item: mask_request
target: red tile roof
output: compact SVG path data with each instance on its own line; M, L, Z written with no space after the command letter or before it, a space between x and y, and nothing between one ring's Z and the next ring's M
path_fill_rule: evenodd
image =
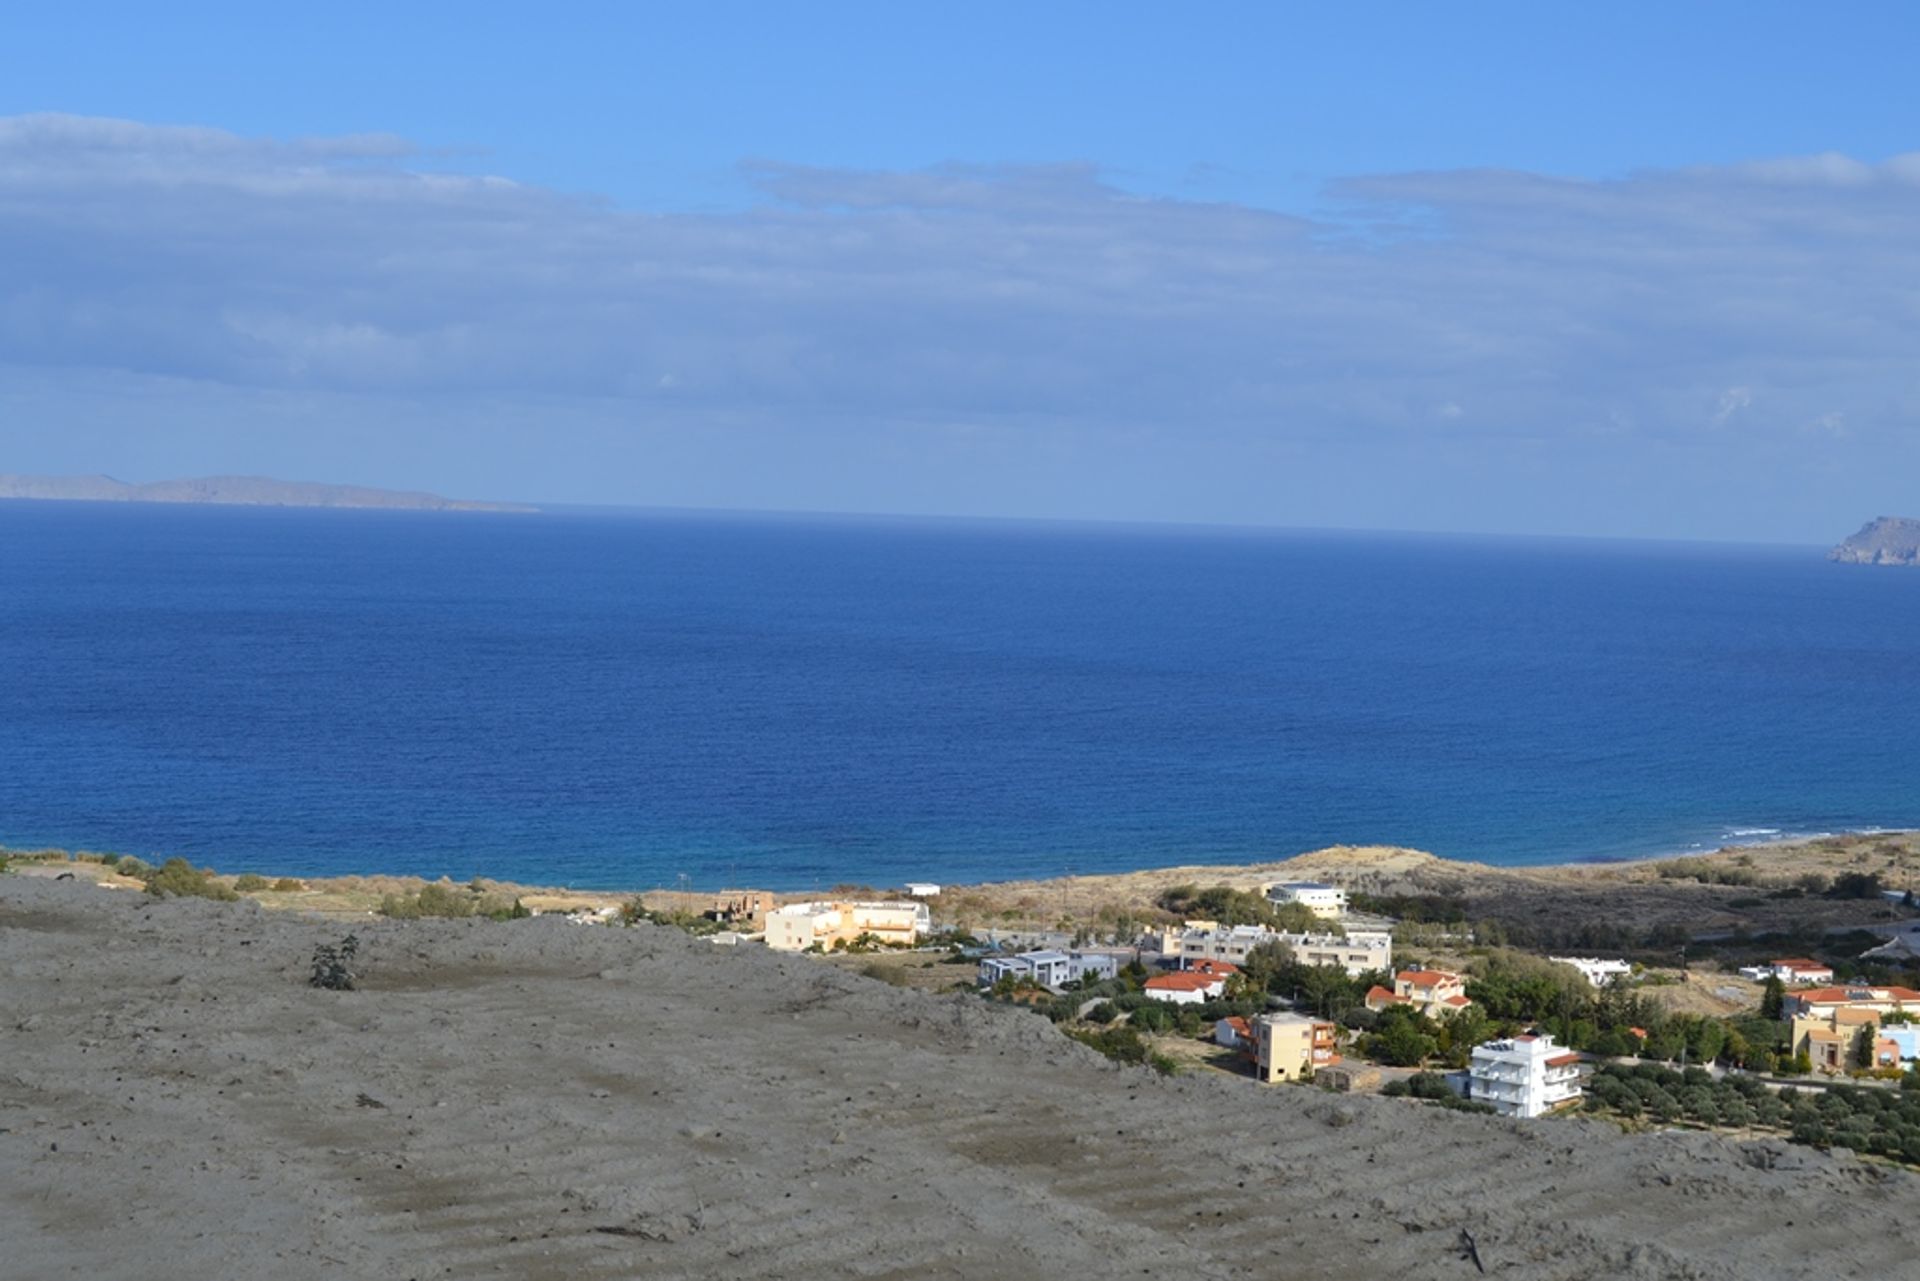
M1145 985L1147 990L1177 991L1208 991L1222 983L1222 977L1190 972L1180 972L1155 976L1148 979Z
M1447 972L1423 969L1402 971L1396 975L1398 981L1411 983L1421 986L1431 986L1439 984L1460 982L1458 976Z

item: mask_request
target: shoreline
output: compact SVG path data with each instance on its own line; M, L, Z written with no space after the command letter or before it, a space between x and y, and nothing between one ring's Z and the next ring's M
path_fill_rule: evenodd
M1633 853L1553 857L1536 861L1496 862L1436 852L1419 846L1367 841L1341 842L1274 857L1240 862L1141 863L1084 871L1065 870L1034 875L974 880L948 877L942 868L921 866L910 880L935 882L955 889L1119 877L1187 870L1236 872L1277 867L1338 850L1407 850L1450 866L1520 874L1632 867L1745 850L1762 850L1837 840L1859 840L1920 835L1920 822L1891 826L1868 824L1807 831L1775 828L1729 828L1719 841L1660 847ZM461 882L449 871L436 876L378 865L323 872L303 871L256 861L242 868L210 854L205 865L195 856L167 850L140 854L79 844L15 844L0 838L0 858L66 855L80 858L133 857L151 865L177 856L232 876L249 871L272 879L282 877L310 880L385 878ZM591 894L713 893L736 888L760 888L784 897L832 893L835 886L858 885L873 888L873 882L852 876L814 877L814 886L776 886L750 877L712 879L682 875L683 884L587 884L556 881L518 881L475 869L467 879L546 890Z
M954 922L1085 920L1158 911L1158 896L1178 884L1221 885L1250 890L1281 879L1323 879L1375 895L1424 897L1481 905L1486 916L1561 918L1585 910L1596 921L1636 921L1648 912L1648 905L1619 902L1620 895L1660 898L1655 907L1756 916L1754 889L1778 890L1811 876L1827 880L1848 871L1870 871L1891 889L1912 887L1910 866L1920 871L1920 829L1868 830L1804 836L1788 834L1675 855L1601 861L1498 865L1451 859L1408 847L1335 845L1276 860L1239 864L1185 864L1039 878L941 883L941 894L930 901L937 915ZM781 904L825 897L899 896L903 888L842 882L830 888L781 890L750 883L709 888L586 887L479 877L462 882L403 873L357 873L306 877L207 867L218 882L232 888L242 875L263 878L242 894L265 906L347 916L374 912L387 895L411 895L428 885L462 885L497 900L520 900L533 912L614 907L635 899L677 911L698 911L722 890L766 890ZM117 856L82 850L0 848L0 859L11 859L16 872L38 876L85 868L85 878L112 888L140 890L143 882L114 872ZM1718 891L1718 902L1701 899L1698 891ZM298 891L275 887L298 881ZM147 867L163 860L134 859Z

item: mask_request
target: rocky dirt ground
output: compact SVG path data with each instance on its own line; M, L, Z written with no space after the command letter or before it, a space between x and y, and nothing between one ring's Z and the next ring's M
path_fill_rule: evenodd
M561 921L360 922L362 990L330 993L306 985L311 949L342 934L342 921L9 875L0 891L0 1278L776 1277L1245 1276L1479 1276L1460 1235L1471 1232L1488 1275L1554 1279L1900 1275L1920 1253L1916 1177L1840 1155L1694 1134L1628 1136L1580 1119L1525 1123L1199 1076L1164 1079L1109 1064L1033 1016L954 995L905 990L800 958L708 944L667 929L572 926Z

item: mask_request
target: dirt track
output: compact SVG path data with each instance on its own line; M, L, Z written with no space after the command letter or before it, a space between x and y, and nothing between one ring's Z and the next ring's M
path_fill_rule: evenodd
M320 993L304 983L310 949L343 928L242 905L153 901L84 884L4 877L0 892L0 1277L248 1278L758 1276L976 1277L1129 1275L1466 1278L1478 1275L1457 1248L1462 1227L1473 1231L1489 1274L1542 1278L1896 1275L1920 1254L1914 1176L1774 1143L1742 1146L1700 1136L1625 1137L1583 1120L1517 1123L1226 1080L1158 1078L1107 1064L1034 1017L957 997L903 991L801 959L710 946L667 930L576 927L556 921L365 924L362 992Z

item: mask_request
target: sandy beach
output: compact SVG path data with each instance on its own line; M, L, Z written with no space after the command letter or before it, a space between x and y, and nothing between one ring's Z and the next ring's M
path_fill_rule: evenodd
M235 903L158 899L72 880L0 878L0 1186L0 1277L432 1277L1193 1275L1475 1276L1459 1234L1470 1231L1489 1273L1546 1278L1804 1277L1898 1272L1920 1248L1914 1176L1848 1156L1692 1134L1626 1135L1585 1119L1524 1123L1198 1076L1163 1079L1108 1063L1033 1016L961 996L912 992L757 948L719 948L667 928L588 928L559 921L360 922L362 990L321 992L305 982L314 945L341 937L342 923Z

